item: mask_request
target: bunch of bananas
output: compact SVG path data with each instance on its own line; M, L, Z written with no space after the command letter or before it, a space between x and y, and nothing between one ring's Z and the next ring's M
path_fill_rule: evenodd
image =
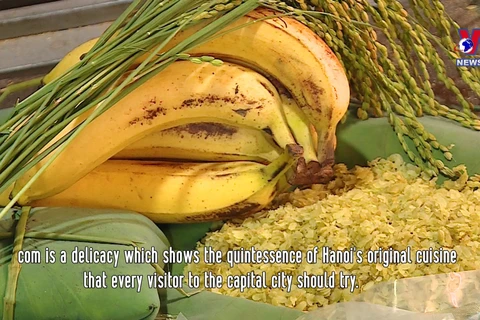
M166 223L217 220L248 215L267 206L275 195L293 186L305 186L326 181L331 178L336 142L335 129L348 107L350 95L348 82L343 68L330 48L309 28L290 17L262 19L275 13L265 8L255 10L231 24L215 38L186 53L201 58L196 60L178 60L137 88L86 126L19 198L18 204L37 206L66 206L127 209L143 213L156 222ZM95 43L95 39L82 45L67 55L44 79L45 84L69 71ZM17 194L50 158L50 154L18 180L9 192L10 196ZM169 49L203 27L201 23L177 34L164 50ZM52 140L48 148L88 117L93 109L75 120ZM221 65L208 63L214 57L223 61ZM141 58L134 65L143 62Z

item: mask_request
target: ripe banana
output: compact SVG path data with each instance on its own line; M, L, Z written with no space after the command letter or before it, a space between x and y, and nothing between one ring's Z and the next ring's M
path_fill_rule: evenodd
M333 173L331 167L334 161L334 152L336 145L336 127L345 113L349 103L350 95L349 86L345 71L333 52L328 47L315 33L306 26L292 18L287 16L273 19L259 20L266 17L275 15L275 11L260 7L234 22L221 31L222 35L195 47L187 53L194 55L210 55L223 60L245 66L257 70L273 81L277 82L284 86L303 111L314 125L318 133L318 162L311 161L305 171L305 177L314 182L321 182L329 179ZM181 32L166 46L166 51L199 30L205 26L206 21Z
M281 151L269 135L262 131L246 127L232 126L219 123L193 123L153 133L142 139L128 146L112 157L112 159L152 159L167 159L209 161L225 161L246 160L269 164L280 155Z
M277 184L301 153L301 146L289 145L283 153L269 165L252 162L183 163L155 161L119 160L109 160L99 166L66 190L52 197L32 202L32 206L64 206L125 209L143 213L156 223L173 223L211 221L246 216L262 209L270 203L277 192Z
M64 74L72 67L81 60L82 56L90 50L94 46L98 39L93 39L86 42L77 47L70 52L42 79L43 84L47 84Z
M199 65L185 60L174 63L129 94L93 121L81 132L74 139L18 200L18 204L26 204L34 200L51 196L64 190L84 176L93 169L132 143L141 139L152 133L193 122L218 122L271 130L276 141L282 148L289 144L296 144L286 121L279 96L275 88L261 75L245 68L226 63L221 66L214 66L207 63ZM50 159L51 155L41 160L38 164L17 180L12 195L17 194L44 164ZM69 129L78 125L78 120Z

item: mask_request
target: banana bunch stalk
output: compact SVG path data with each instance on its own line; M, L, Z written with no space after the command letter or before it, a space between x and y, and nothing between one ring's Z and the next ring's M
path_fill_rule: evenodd
M335 55L313 31L293 18L285 17L264 19L276 12L263 8L253 11L232 23L216 37L188 51L186 60L178 60L134 90L90 123L28 188L17 201L20 205L47 206L67 206L127 209L142 212L156 222L186 222L216 220L247 215L260 210L270 203L275 195L290 186L304 186L327 181L331 178L336 143L335 129L348 107L350 92L345 72ZM44 79L44 83L49 83L70 70L96 44L96 38L70 52ZM18 193L48 160L48 156L15 182L11 195ZM203 22L176 34L167 46L168 50L202 28ZM53 145L90 115L93 110L86 112L56 136L45 149ZM143 56L133 66L143 63Z

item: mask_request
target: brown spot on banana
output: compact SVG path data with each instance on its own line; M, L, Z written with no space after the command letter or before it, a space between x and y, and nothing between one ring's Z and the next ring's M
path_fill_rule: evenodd
M167 109L161 107L157 107L153 109L146 109L145 112L144 119L147 120L152 120L158 116L159 114L166 115L166 113Z
M321 96L325 93L325 89L322 88L317 85L317 83L316 83L310 79L307 79L303 81L303 86L309 90L311 92L316 95ZM321 110L320 111L321 113Z
M233 109L234 112L242 116L242 117L246 117L247 113L252 109L250 108L246 108L244 109Z
M202 97L196 98L187 99L182 102L180 108L190 108L201 107L205 103L214 103L220 101L231 104L246 104L248 105L259 104L259 101L248 99L242 93L238 98L237 96L233 97L226 97L228 96L223 97L216 95L209 94ZM238 92L234 93L238 95Z
M201 123L195 123L187 124L183 126L171 128L166 130L167 131L177 132L180 134L183 132L187 132L192 135L196 134L201 135L205 134L206 137L215 136L230 136L234 134L238 131L237 128L219 123L199 122Z
M134 125L138 123L139 121L140 123L140 118L136 117L132 119L129 123L129 125Z
M260 84L272 95L270 96L275 96L275 93L271 91L270 87L265 83L264 82L260 82Z
M222 209L200 214L186 215L188 216L183 217L184 222L193 222L191 223L200 222L227 220L233 218L240 218L248 216L263 209L266 206L258 203L253 203L246 201L239 203ZM272 199L275 192L275 190L272 194Z

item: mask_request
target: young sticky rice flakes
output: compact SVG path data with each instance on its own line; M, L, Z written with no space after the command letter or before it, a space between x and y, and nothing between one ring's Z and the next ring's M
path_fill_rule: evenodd
M433 181L422 178L420 169L404 162L398 154L385 159L372 161L367 168L357 167L349 171L341 164L335 166L336 178L327 185L318 185L306 190L294 192L289 196L286 204L274 210L264 211L261 215L238 222L228 222L218 231L210 233L198 245L198 251L203 252L205 246L223 251L223 262L218 264L207 264L203 262L188 265L184 271L199 275L202 280L204 273L209 271L226 279L228 275L245 275L252 271L256 274L266 271L267 286L271 286L270 277L280 272L293 276L293 283L290 293L285 289L268 288L264 289L248 288L242 292L238 289L228 288L224 282L222 287L211 291L236 297L241 297L306 311L340 301L348 301L352 295L368 289L378 282L409 277L480 269L480 217L480 193L475 182L469 181L466 172L456 181L447 181L441 189ZM304 258L300 264L237 264L232 269L226 261L226 251L253 247L257 250L302 250ZM358 288L352 293L347 289L338 289L338 278L336 288L298 288L297 276L307 273L313 275L331 274L332 271L355 275ZM399 251L411 248L411 258L414 263L391 264L386 267L381 263L369 264L366 258L366 251L392 248ZM365 257L361 263L341 264L327 264L322 262L322 248L327 246L335 250L347 250L352 247L363 251ZM417 264L414 259L417 250L455 250L457 258L455 264ZM306 251L319 247L318 263L310 264L305 261Z

